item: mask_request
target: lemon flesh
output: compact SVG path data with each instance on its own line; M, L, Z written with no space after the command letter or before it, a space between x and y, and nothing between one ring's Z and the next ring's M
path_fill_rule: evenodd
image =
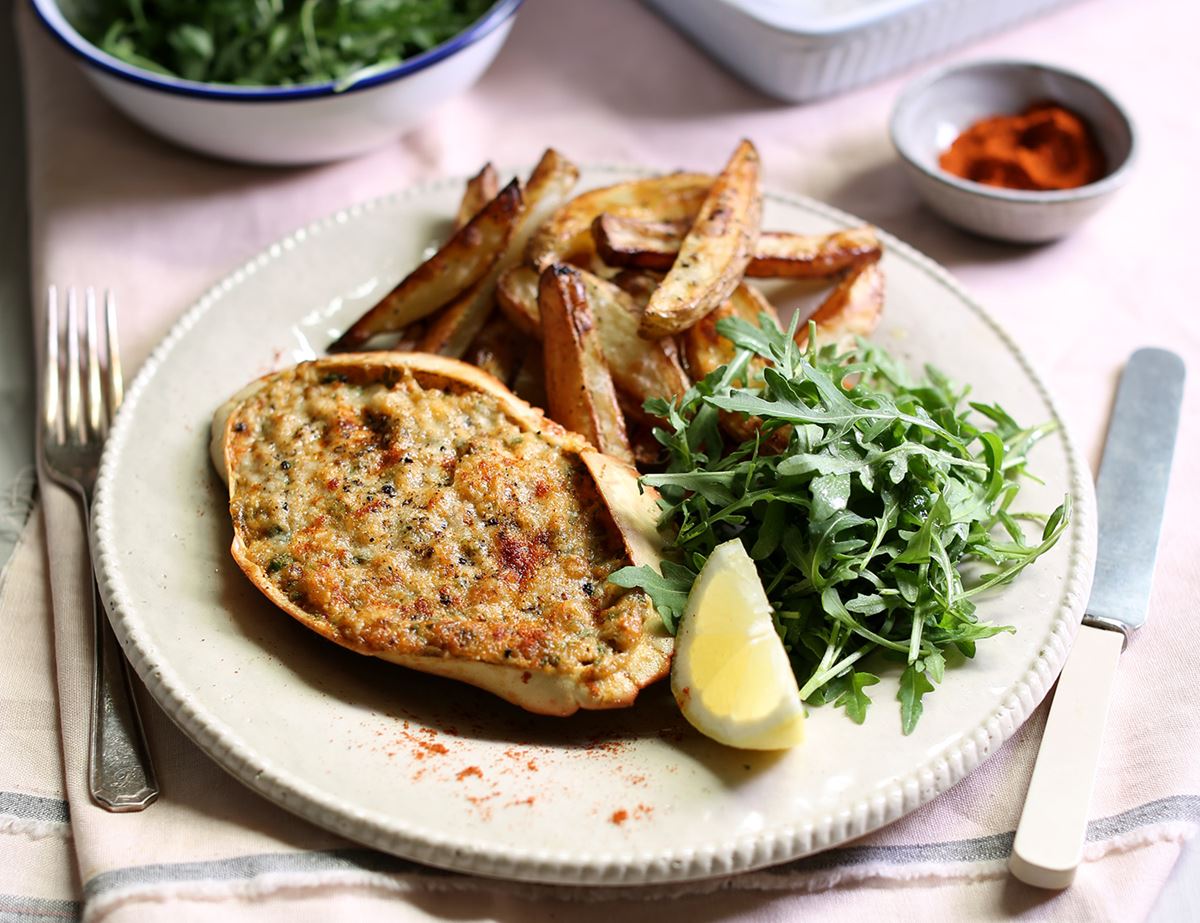
M755 566L738 539L719 545L707 560L692 589L677 634L671 679L672 691L687 720L703 734L723 744L741 749L772 750L792 747L803 740L804 709L787 653L773 623L771 609Z

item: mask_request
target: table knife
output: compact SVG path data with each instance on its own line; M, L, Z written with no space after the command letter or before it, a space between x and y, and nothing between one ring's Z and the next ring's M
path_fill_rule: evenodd
M1008 864L1013 875L1032 886L1060 890L1070 886L1082 857L1091 797L1098 764L1105 721L1120 656L1132 635L1146 623L1158 541L1183 393L1185 370L1180 356L1166 350L1149 348L1134 352L1121 377L1096 486L1099 519L1097 559L1093 586L1081 627L1057 685Z

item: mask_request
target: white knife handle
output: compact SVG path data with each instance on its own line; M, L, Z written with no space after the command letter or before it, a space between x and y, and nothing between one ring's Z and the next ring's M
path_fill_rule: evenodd
M1081 627L1057 685L1014 842L1009 868L1014 876L1033 887L1063 889L1071 885L1082 856L1091 799L1107 713L1125 636L1120 632L1085 626Z

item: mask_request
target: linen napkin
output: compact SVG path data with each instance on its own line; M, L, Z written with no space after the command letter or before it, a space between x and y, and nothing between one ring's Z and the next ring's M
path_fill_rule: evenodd
M83 913L92 920L144 920L443 919L658 919L665 897L679 916L757 920L846 914L953 920L966 918L1141 919L1200 821L1199 716L1192 708L1189 652L1199 632L1189 610L1199 588L1187 514L1197 507L1191 480L1174 478L1149 628L1126 652L1109 725L1085 864L1073 889L1055 896L1008 880L1004 866L1045 715L1041 709L1009 743L957 787L903 820L846 847L761 872L691 885L604 891L490 882L422 867L355 846L292 817L243 788L204 756L144 696L141 703L164 794L141 815L110 815L90 804L84 784L91 645L85 626L88 588L79 511L71 496L47 486L0 595L4 642L0 692L6 713L27 716L0 726L0 841L16 860L0 864L1 919L10 908L34 919ZM1144 342L1167 345L1200 360L1200 332L1175 267L1186 266L1187 208L1169 191L1188 182L1187 169L1162 146L1146 145L1138 183L1078 235L1049 249L1014 249L970 239L941 225L915 203L884 140L887 109L899 85L896 81L806 109L781 108L739 85L633 1L529 0L500 59L475 89L441 108L425 127L385 150L344 164L273 171L218 163L182 152L142 132L110 108L21 7L19 14L28 113L34 292L48 284L113 286L119 293L126 364L133 370L186 307L215 280L288 231L343 205L431 177L473 171L485 159L511 165L531 161L551 143L578 160L711 168L743 134L754 138L764 154L769 185L809 193L880 224L947 264L998 313L1043 371L1075 435L1096 461L1117 372L1128 352ZM1139 117L1145 137L1170 137L1181 150L1200 146L1200 130L1158 97L1163 80L1185 87L1198 76L1190 55L1162 55L1146 8L1097 1L1039 21L972 51L1038 56L1086 69L1105 65L1103 37L1119 29L1132 62L1110 81ZM1200 443L1195 415L1185 413L1177 451L1183 468ZM1144 242L1129 229L1160 229ZM1162 2L1161 13L1197 18Z

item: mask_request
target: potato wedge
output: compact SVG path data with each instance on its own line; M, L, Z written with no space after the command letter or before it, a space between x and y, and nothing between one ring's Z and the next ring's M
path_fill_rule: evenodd
M492 164L488 161L478 174L468 180L453 224L455 232L463 227L496 196L499 190L498 174Z
M778 325L779 317L777 310L758 290L742 282L722 305L682 333L679 338L687 370L693 379L699 380L733 360L736 350L734 343L716 331L717 324L722 318L735 317L760 327L760 316L765 313ZM757 356L750 359L750 380L760 377L768 361Z
M839 283L809 319L815 326L819 345L835 344L840 353L855 348L857 337L868 337L878 325L884 306L884 276L880 265L874 262L860 266ZM796 342L803 347L808 342L808 325L804 324L796 333Z
M613 382L639 415L644 401L652 397L672 397L680 395L690 386L690 381L680 362L675 344L670 338L654 341L643 340L636 334L642 311L636 299L616 285L579 268L578 274L583 283L589 306L599 332L599 338ZM538 277L532 267L522 266L505 273L497 290L498 301L503 312L516 327L528 335L542 338L542 327L537 297Z
M645 413L640 406L635 406L626 395L618 391L618 401L625 416L627 433L638 469L651 468L662 465L666 459L665 448L653 437L653 427L662 425L662 420Z
M486 322L494 304L494 286L489 284L494 273L490 270L487 276L479 280L460 296L435 314L429 321L416 347L419 351L447 356L453 358L461 358L475 336Z
M716 325L723 318L736 317L756 326L761 326L761 317L764 313L779 325L778 311L758 290L742 282L726 302L679 336L689 374L698 380L732 361L737 351L734 343L716 331ZM740 442L751 438L762 423L760 418L722 411L719 416L720 425L723 430ZM752 382L761 379L769 360L752 355L747 366L747 378Z
M878 261L882 254L882 246L873 227L863 226L839 231L826 235L806 235L775 233L761 234L746 273L747 277L814 279L830 277L847 270Z
M662 283L654 292L642 316L639 332L644 338L658 338L676 333L691 326L725 301L740 282L752 254L760 229L762 203L759 176L759 155L751 142L743 140L713 184L691 227L681 243L678 256Z
M537 271L531 266L523 264L504 271L498 282L496 294L498 306L511 323L525 335L541 339L541 324L538 309L538 291L539 277Z
M511 388L515 394L533 406L545 409L547 404L545 373L540 340L527 338L522 344L518 367L513 377Z
M469 363L491 374L501 382L510 387L521 361L519 333L502 315L493 315L470 344L464 357Z
M644 309L654 291L662 282L662 275L645 270L637 269L623 269L610 280L624 291L631 295L640 310Z
M683 220L690 222L697 214L713 183L713 177L705 174L678 173L630 181L586 192L572 199L551 216L534 235L529 244L527 259L540 272L554 262L584 262L594 249L591 231L592 222L603 213L660 221Z
M632 465L634 461L614 387L579 270L564 264L554 264L543 272L539 281L539 307L543 332L543 355L550 417L564 426L584 436L603 453Z
M548 149L535 167L524 187L523 204L515 221L513 233L503 254L479 282L441 312L431 325L420 345L421 350L456 358L461 357L471 341L483 326L494 307L498 280L504 272L520 263L530 238L562 201L579 178L578 168L554 149Z
M478 174L468 179L453 225L454 232L468 224L496 195L499 187L498 174L492 164L488 161ZM422 322L416 322L405 329L403 339L395 348L437 352L439 344L453 333L454 324L450 323L443 310ZM461 305L479 297L481 283L477 283L451 305L460 304L453 316L458 321L465 309ZM430 342L435 348L427 348Z
M522 196L518 182L514 179L490 203L441 247L436 254L415 269L329 347L330 352L344 352L359 348L377 334L400 331L410 324L427 316L470 290L500 258L513 233L516 219L521 210Z
M680 246L692 224L686 221L648 221L607 213L597 216L592 225L593 240L599 256L609 265L662 272L668 272L678 256Z
M644 340L637 333L643 311L634 297L613 283L580 270L587 298L599 330L599 337L614 383L630 399L637 415L644 417L641 407L645 400L654 397L670 398L680 396L690 387L691 382L680 362L674 339Z
M807 235L784 232L761 232L745 272L746 277L767 278L825 278L854 267L879 259L882 249L874 228L866 226L822 235ZM680 246L689 228L686 222L650 222L604 213L593 224L593 234L599 256L610 265L657 271L668 271L678 255Z

